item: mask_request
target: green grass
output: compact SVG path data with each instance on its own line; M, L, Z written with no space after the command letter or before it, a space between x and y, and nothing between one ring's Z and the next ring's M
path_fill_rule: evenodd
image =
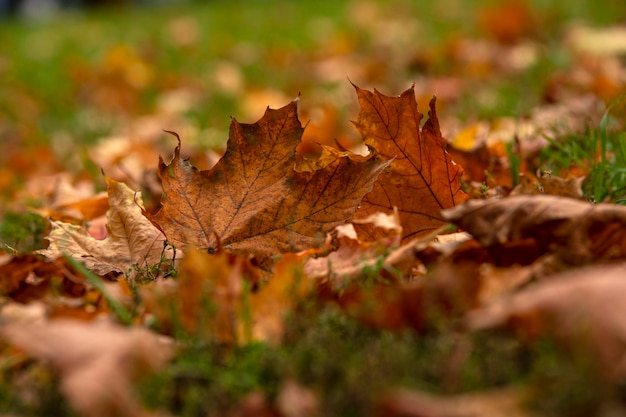
M154 70L152 80L137 91L141 105L132 111L141 113L150 112L159 93L173 86L194 80L203 92L205 97L191 115L202 127L211 126L225 130L230 116L239 113L238 98L216 91L210 73L215 64L223 60L240 61L244 79L250 87L274 89L290 96L322 89L325 83L307 70L307 60L329 46L324 39L342 39L363 57L374 58L380 51L373 46L377 37L386 36L385 31L368 31L354 22L354 4L346 0L335 1L299 2L278 0L270 2L252 1L222 1L198 2L150 9L98 10L82 14L67 14L43 23L8 21L0 25L0 54L3 58L0 111L7 122L32 123L29 140L46 141L57 131L69 132L77 142L92 142L118 125L120 116L109 109L96 107L82 101L77 91L82 81L75 73L81 65L95 71L102 66L105 54L113 47L125 45ZM590 0L579 0L566 3L545 0L532 2L551 21L543 28L550 48L543 53L539 62L523 74L495 80L481 80L498 92L495 106L477 110L479 116L520 114L536 104L546 71L553 69L555 57L563 56L552 41L559 37L568 20L581 18L593 24L607 24L624 18L624 9L610 2L600 7ZM491 1L454 2L444 10L428 3L397 0L393 2L373 2L383 5L384 18L396 19L412 15L419 21L420 29L408 54L435 50L451 36L480 36L476 21L480 8ZM175 41L170 26L186 18L197 26L197 42L185 46ZM419 75L405 68L403 73L390 74L380 81L396 88L399 80L404 88ZM454 71L442 60L440 72ZM253 52L246 58L242 58L246 49ZM21 106L32 106L32 111L23 110Z
M201 123L216 126L227 126L229 116L236 114L237 106L235 98L214 97L210 70L217 61L231 59L243 42L250 42L249 46L258 57L251 65L243 67L244 75L251 85L284 90L286 94L295 96L298 91L292 80L298 76L297 71L287 77L272 64L269 50L311 50L315 41L301 26L308 21L328 15L335 17L336 28L345 27L345 22L341 17L342 2L321 1L312 6L307 3L280 2L269 7L263 2L250 1L235 9L232 3L218 1L152 9L103 10L82 15L68 14L44 23L5 22L0 28L0 52L10 64L3 74L3 83L9 94L0 99L0 111L16 122L27 115L16 114L14 95L23 100L32 100L37 107L37 125L38 131L33 139L46 141L50 134L58 130L69 130L77 140L88 142L107 132L117 122L106 109L89 109L89 103L81 103L76 91L82 80L73 78L73 72L78 65L84 65L94 71L103 65L104 56L112 47L125 46L142 59L154 70L152 81L138 91L141 104L138 111L149 112L153 107L155 97L173 84L183 83L187 80L198 80L207 97L200 110L196 111ZM174 41L170 25L178 19L188 19L197 28L197 41L186 47ZM93 116L100 116L101 120L92 121Z
M192 343L179 354L174 362L156 376L146 377L140 388L146 401L153 407L164 408L181 416L212 415L227 411L250 392L261 392L272 402L278 395L285 376L291 377L318 395L322 416L363 416L369 414L379 395L392 387L411 387L441 393L452 393L504 385L525 378L526 370L521 367L519 357L526 351L512 336L495 332L475 338L465 335L455 339L445 333L419 334L409 331L397 333L365 327L331 307L315 314L299 314L288 319L288 328L282 346L275 348L259 343L233 349L226 349L215 344ZM467 342L474 347L460 366L453 365L453 358Z
M619 129L616 125L611 112L625 103L625 97L615 102L605 113L600 122L599 126L589 126L585 132L564 137L559 140L551 140L551 145L541 151L540 160L541 169L548 170L556 174L567 171L571 168L583 168L588 173L583 184L584 197L593 202L611 202L619 204L626 204L626 132Z

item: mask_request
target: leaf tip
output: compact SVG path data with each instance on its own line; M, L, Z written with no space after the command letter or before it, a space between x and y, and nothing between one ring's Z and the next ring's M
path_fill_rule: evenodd
M436 97L434 94L429 103L428 119L424 125L423 130L429 131L437 137L441 137L441 132L439 123L436 111Z
M106 185L107 185L108 188L111 180L111 178L107 176L104 170L104 168L101 168L100 170Z
M399 97L402 97L407 96L415 98L415 83L412 83L410 87L405 90L405 91L401 93Z
M437 98L436 95L433 95L429 103L429 105L430 109L434 111L434 109L436 106L436 102Z

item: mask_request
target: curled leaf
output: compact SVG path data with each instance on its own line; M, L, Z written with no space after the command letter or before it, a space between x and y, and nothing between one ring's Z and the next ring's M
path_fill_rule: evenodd
M593 204L569 198L546 195L521 195L501 199L483 200L471 200L458 207L444 211L443 217L463 228L477 239L485 247L499 247L507 242L531 239L538 245L540 253L554 253L569 264L579 264L591 261L619 259L626 257L626 207L608 204Z

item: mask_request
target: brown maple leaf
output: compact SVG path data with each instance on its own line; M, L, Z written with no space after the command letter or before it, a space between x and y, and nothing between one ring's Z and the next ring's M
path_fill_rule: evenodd
M304 130L297 116L297 99L281 109L267 109L263 117L255 124L244 124L232 119L226 153L212 169L201 172L180 156L180 140L172 161L169 165L160 160L158 173L164 190L160 210L154 215L145 213L165 234L170 242L179 247L191 245L212 253L218 250L221 244L225 249L241 255L254 255L264 262L275 255L302 250L321 244L326 233L352 216L363 196L372 189L372 184L388 163L352 155L339 155L322 168L308 172L299 172L294 169L296 162L295 150L300 142Z
M375 90L373 93L355 86L361 109L355 125L361 133L366 145L376 150L379 159L392 159L391 167L381 174L372 191L365 196L354 218L362 218L378 211L391 211L394 206L398 208L403 232L403 241L428 233L444 225L446 221L440 214L440 210L452 207L466 199L465 193L461 190L460 181L463 171L461 167L453 162L450 155L446 150L447 144L441 134L435 108L435 98L430 101L429 118L420 131L420 125L423 115L418 111L413 86L397 97L388 97ZM374 240L378 236L374 230L358 226Z

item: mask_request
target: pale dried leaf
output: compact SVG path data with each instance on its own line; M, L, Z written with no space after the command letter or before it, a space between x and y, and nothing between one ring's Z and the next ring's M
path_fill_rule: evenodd
M102 240L96 240L83 228L79 226L51 220L52 230L48 237L50 244L48 248L39 252L49 258L55 258L63 254L67 254L84 263L87 268L100 275L111 272L126 273L130 272L130 278L134 277L138 271L132 267L145 268L159 264L163 253L165 237L142 213L142 201L140 193L136 193L122 183L106 178L108 189L110 209L107 213L107 237Z
M520 390L510 389L496 390L452 396L437 396L423 392L401 389L397 389L382 396L378 404L376 416L385 417L489 417L496 416L519 417L530 417L534 415L525 409L523 405L527 394Z
M157 336L144 329L138 328L129 329L106 323L88 323L66 320L57 320L46 322L8 324L0 328L0 335L12 345L23 350L28 354L40 360L48 362L60 373L60 390L74 409L85 417L133 416L145 416L150 415L135 398L131 384L132 380L164 365L173 352L172 346L161 342Z
M276 400L278 409L284 417L310 417L319 416L319 402L315 394L312 390L304 387L291 377L284 381L278 396Z

